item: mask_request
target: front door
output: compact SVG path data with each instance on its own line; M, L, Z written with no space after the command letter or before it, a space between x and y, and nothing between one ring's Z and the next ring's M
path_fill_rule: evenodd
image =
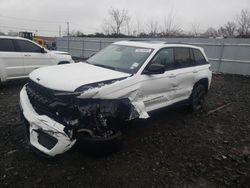
M13 39L0 39L0 68L2 80L8 80L6 79L16 78L24 76L24 66L22 57L22 53L18 52L15 47L14 44Z
M42 49L43 48L34 43L30 41L24 40L17 40L20 52L23 54L24 68L25 66L24 73L27 75L34 70L40 67L51 65L52 65L52 60L51 56Z
M163 74L142 75L142 82L141 89L144 96L144 103L148 112L159 108L164 107L183 100L188 99L191 93L194 82L194 75L192 66L194 62L191 56L189 48L164 48L159 51L152 60L151 63L156 63L161 64L165 66L166 70Z
M155 74L147 75L143 74L141 75L142 79L141 89L144 97L143 101L147 111L149 111L166 106L173 98L177 88L176 85L176 79L174 67L174 52L173 48L167 48L160 50L156 55L151 62L152 63L161 64L165 66L166 67L166 71L162 74Z

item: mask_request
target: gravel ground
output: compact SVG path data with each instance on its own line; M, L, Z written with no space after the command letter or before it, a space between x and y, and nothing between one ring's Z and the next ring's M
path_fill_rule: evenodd
M80 152L75 148L55 159L44 159L35 155L25 141L23 134L23 127L19 121L18 110L19 92L25 81L8 82L0 90L0 167L0 187L126 187L250 187L250 77L223 75L215 75L203 112L191 113L184 108L166 109L153 113L150 119L142 121L136 121L127 125L124 136L124 145L122 150L111 155L100 157L94 157ZM226 107L215 112L208 114L209 111L228 103Z

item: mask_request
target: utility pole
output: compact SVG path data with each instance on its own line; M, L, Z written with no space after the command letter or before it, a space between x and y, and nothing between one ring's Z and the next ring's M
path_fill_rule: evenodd
M69 51L69 22L67 22L67 32L68 44L68 53Z
M61 37L61 25L59 25L59 37Z
M67 22L67 35L69 38L69 22Z

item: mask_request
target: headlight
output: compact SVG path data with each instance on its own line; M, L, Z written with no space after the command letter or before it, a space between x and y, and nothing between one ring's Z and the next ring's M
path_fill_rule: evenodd
M85 85L81 86L74 91L77 92L82 92L86 91L90 89L93 89L94 87L90 85Z

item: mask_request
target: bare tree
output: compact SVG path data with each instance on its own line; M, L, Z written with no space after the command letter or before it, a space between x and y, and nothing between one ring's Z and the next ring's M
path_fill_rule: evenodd
M238 29L237 29L240 36L246 36L250 35L250 13L249 9L242 9L240 14L236 16L236 22L238 26Z
M148 31L149 35L154 36L156 36L159 31L159 25L158 21L154 20L151 20L148 24Z
M111 32L111 28L110 28L109 24L106 23L106 21L105 19L103 26L102 24L102 29L105 35L109 35L113 32Z
M218 34L217 30L211 27L207 29L203 35L207 36L208 37L217 37L218 35Z
M191 34L196 37L200 35L200 25L197 23L195 22L191 24L191 29L192 27Z
M127 34L129 37L132 33L132 26L130 20L131 19L125 21Z
M236 27L237 29L235 22L230 21L228 22L223 26L225 27L220 27L218 31L218 34L225 37L234 37L236 33Z
M176 23L175 19L175 15L171 12L170 12L167 17L164 18L164 26L163 33L167 36L177 35L182 32L182 31L179 25Z
M144 29L145 31L144 27L144 23L138 18L136 20L135 29L134 30L136 31L136 35L139 36L140 34L145 32Z
M121 10L117 9L111 8L108 13L109 15L109 19L104 21L106 22L103 24L107 25L105 27L107 32L107 29L110 29L112 33L116 34L120 34L121 32L122 27L129 23L130 19L130 17L128 13L128 10L124 9Z

